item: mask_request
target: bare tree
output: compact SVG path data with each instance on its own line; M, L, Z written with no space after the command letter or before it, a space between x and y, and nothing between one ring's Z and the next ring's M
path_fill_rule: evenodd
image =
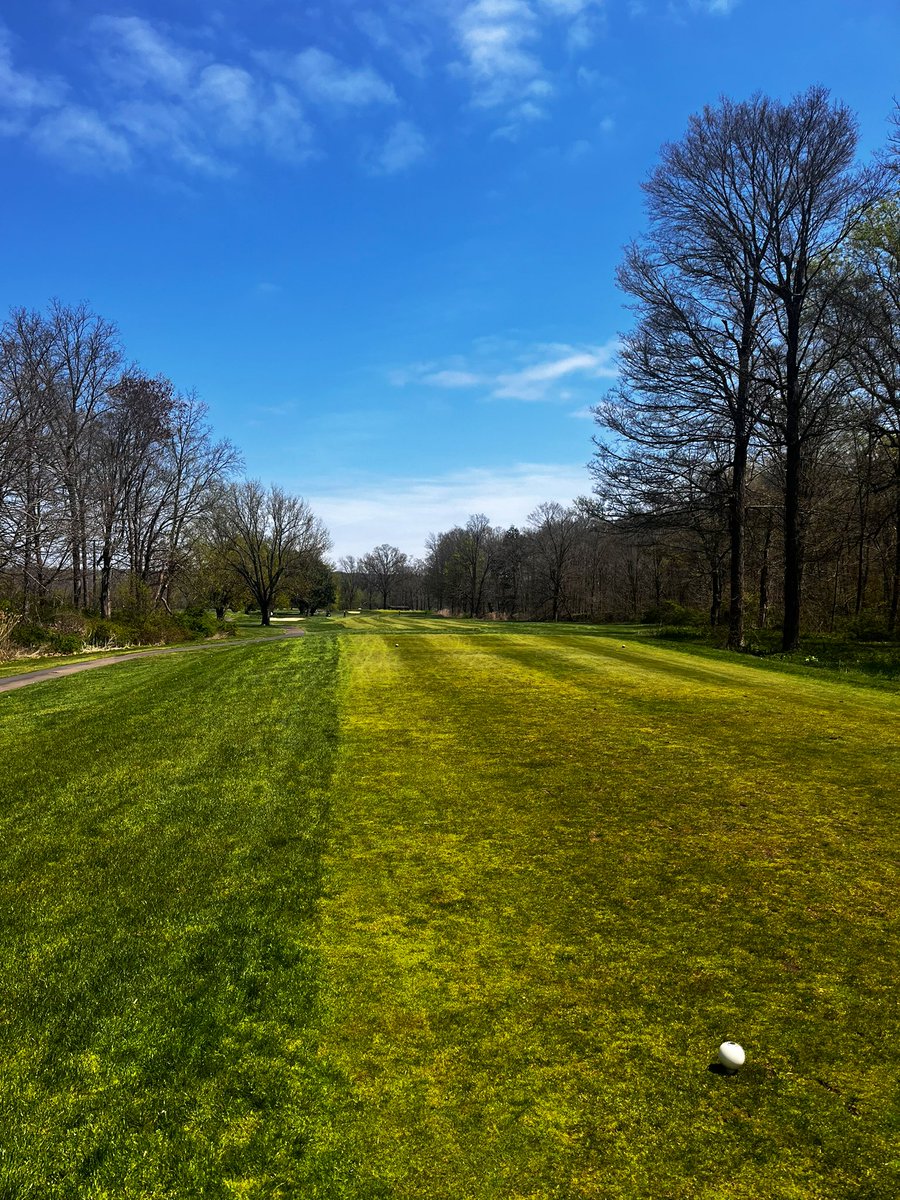
M660 163L644 186L651 228L642 243L631 245L618 275L620 287L634 298L639 321L636 331L623 336L620 355L622 383L595 411L599 423L652 455L722 447L728 455L728 521L730 540L729 646L740 649L744 636L744 568L747 476L750 445L759 419L760 395L753 378L767 316L761 295L760 274L768 243L762 225L760 182L756 174L769 101L759 97L739 105L726 99L692 118L683 140L663 147ZM609 443L599 443L606 464L616 452Z
M369 576L375 589L381 594L381 607L386 609L392 588L405 572L408 562L407 555L394 546L383 543L364 556L361 562L363 571Z
M170 382L162 377L151 379L133 369L110 388L110 403L98 418L92 461L92 494L99 536L100 593L99 604L101 615L108 619L112 614L111 591L112 570L119 548L125 538L127 503L130 492L143 472L146 462L156 456L169 433L168 422L171 416L172 390Z
M835 394L830 385L837 358L833 339L822 335L839 281L832 267L836 255L865 218L869 209L883 197L887 185L884 173L876 168L859 168L854 162L859 133L855 117L845 105L832 102L826 89L815 87L786 104L769 102L764 123L762 150L755 172L761 196L760 250L764 250L759 280L772 302L778 337L771 345L776 352L770 378L776 398L770 419L784 450L784 620L782 646L785 651L797 649L800 633L805 524L804 446L820 435Z
M559 619L566 575L578 540L580 524L579 515L576 509L565 507L557 502L543 502L528 516L535 556L541 564L550 606L550 618L556 623Z
M89 466L96 419L108 402L110 389L117 380L122 360L122 352L116 327L90 310L85 303L70 308L55 300L51 303L48 321L51 342L50 351L53 360L52 389L48 405L48 425L56 447L52 463L67 497L69 551L74 607L82 608L88 600L88 498Z
M248 588L260 610L262 625L269 625L273 605L279 592L289 586L292 576L301 573L312 560L321 558L331 543L327 531L303 499L291 495L274 485L267 489L256 479L229 485L222 493L211 520L213 539L231 568Z

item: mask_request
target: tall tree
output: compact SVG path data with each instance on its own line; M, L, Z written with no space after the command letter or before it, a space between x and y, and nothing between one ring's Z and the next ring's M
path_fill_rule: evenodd
M392 588L406 570L408 561L407 556L398 547L383 543L375 548L363 557L363 569L371 579L374 587L381 596L381 607L386 609Z
M48 423L56 448L53 461L67 499L69 552L74 606L81 609L88 601L88 501L89 467L97 419L108 403L110 390L118 377L123 355L116 327L83 304L68 307L55 299L51 304L48 322L53 363L52 392L48 404Z
M754 372L767 315L761 296L760 272L768 244L762 226L760 181L757 172L768 101L759 96L744 104L725 100L691 118L683 140L663 147L659 164L644 187L651 226L644 240L630 247L618 275L620 287L634 299L639 322L636 330L623 336L620 355L622 378L619 388L596 412L599 423L651 455L680 452L701 455L720 446L728 458L728 523L730 539L729 646L739 648L744 640L744 579L747 478L750 445L759 419L760 395ZM608 464L614 448L600 443Z
M144 472L147 462L159 456L162 445L168 436L172 402L172 386L164 377L149 378L132 369L109 389L109 406L99 415L92 459L92 498L95 504L99 539L100 590L99 605L102 617L112 616L111 580L115 559L126 532L126 516L129 497Z
M325 553L329 544L329 534L304 499L291 495L274 485L267 489L257 479L229 485L223 491L211 517L212 538L231 568L244 583L260 609L262 626L270 625L272 608L279 592L289 588L291 581Z
M756 168L762 215L758 233L758 248L762 254L760 281L772 303L777 330L771 385L776 400L771 417L784 451L784 617L782 647L786 652L797 648L800 639L806 491L804 449L808 442L820 436L834 397L831 381L836 362L834 341L823 334L840 282L833 268L835 257L887 189L884 171L855 165L858 129L855 117L845 105L831 101L826 89L815 87L785 104L769 101L763 123L761 151Z

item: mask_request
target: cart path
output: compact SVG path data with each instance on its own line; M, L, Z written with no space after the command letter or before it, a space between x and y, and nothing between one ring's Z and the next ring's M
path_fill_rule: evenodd
M161 647L126 653L114 654L83 662L70 663L0 679L0 694L41 682L48 681L84 671L130 661L146 657L192 651L232 649L241 646L271 642L303 636L308 632L303 627L284 630L282 634L261 637L171 647Z

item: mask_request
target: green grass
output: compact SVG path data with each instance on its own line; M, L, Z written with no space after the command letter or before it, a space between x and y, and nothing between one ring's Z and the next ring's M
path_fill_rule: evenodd
M314 1137L312 1114L328 1112L323 1098L335 1083L308 1037L318 996L320 953L314 940L321 854L337 735L334 687L336 644L304 640L228 653L147 660L3 696L0 931L4 969L0 1023L0 1197L276 1196L285 1180L314 1196L317 1175L341 1176L336 1153Z
M900 697L889 692L751 667L743 660L688 652L588 630L439 621L406 615L316 619L304 639L141 661L0 697L0 760L13 765L0 780L0 933L5 969L0 1009L0 1197L319 1197L324 1200L751 1200L893 1200L900 1192L900 1023L896 1001ZM707 1070L724 1037L743 1042L749 1063L733 1078Z

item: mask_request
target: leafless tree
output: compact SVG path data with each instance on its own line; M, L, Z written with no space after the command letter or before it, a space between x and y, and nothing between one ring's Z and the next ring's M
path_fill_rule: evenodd
M400 580L407 568L408 562L407 555L394 546L383 543L365 555L361 561L362 569L372 581L372 586L381 595L381 607L386 609L393 585Z
M269 625L273 606L279 592L288 587L293 575L302 573L312 560L320 559L330 545L327 531L304 499L290 495L274 484L267 489L257 480L248 480L225 487L210 521L211 534L228 564L249 590L260 610L262 625Z
M56 300L51 303L48 323L52 363L51 388L48 396L47 421L55 447L52 464L67 499L69 553L74 607L82 608L88 599L88 506L89 466L97 418L109 402L110 389L118 378L123 356L116 327L83 304L69 307Z

